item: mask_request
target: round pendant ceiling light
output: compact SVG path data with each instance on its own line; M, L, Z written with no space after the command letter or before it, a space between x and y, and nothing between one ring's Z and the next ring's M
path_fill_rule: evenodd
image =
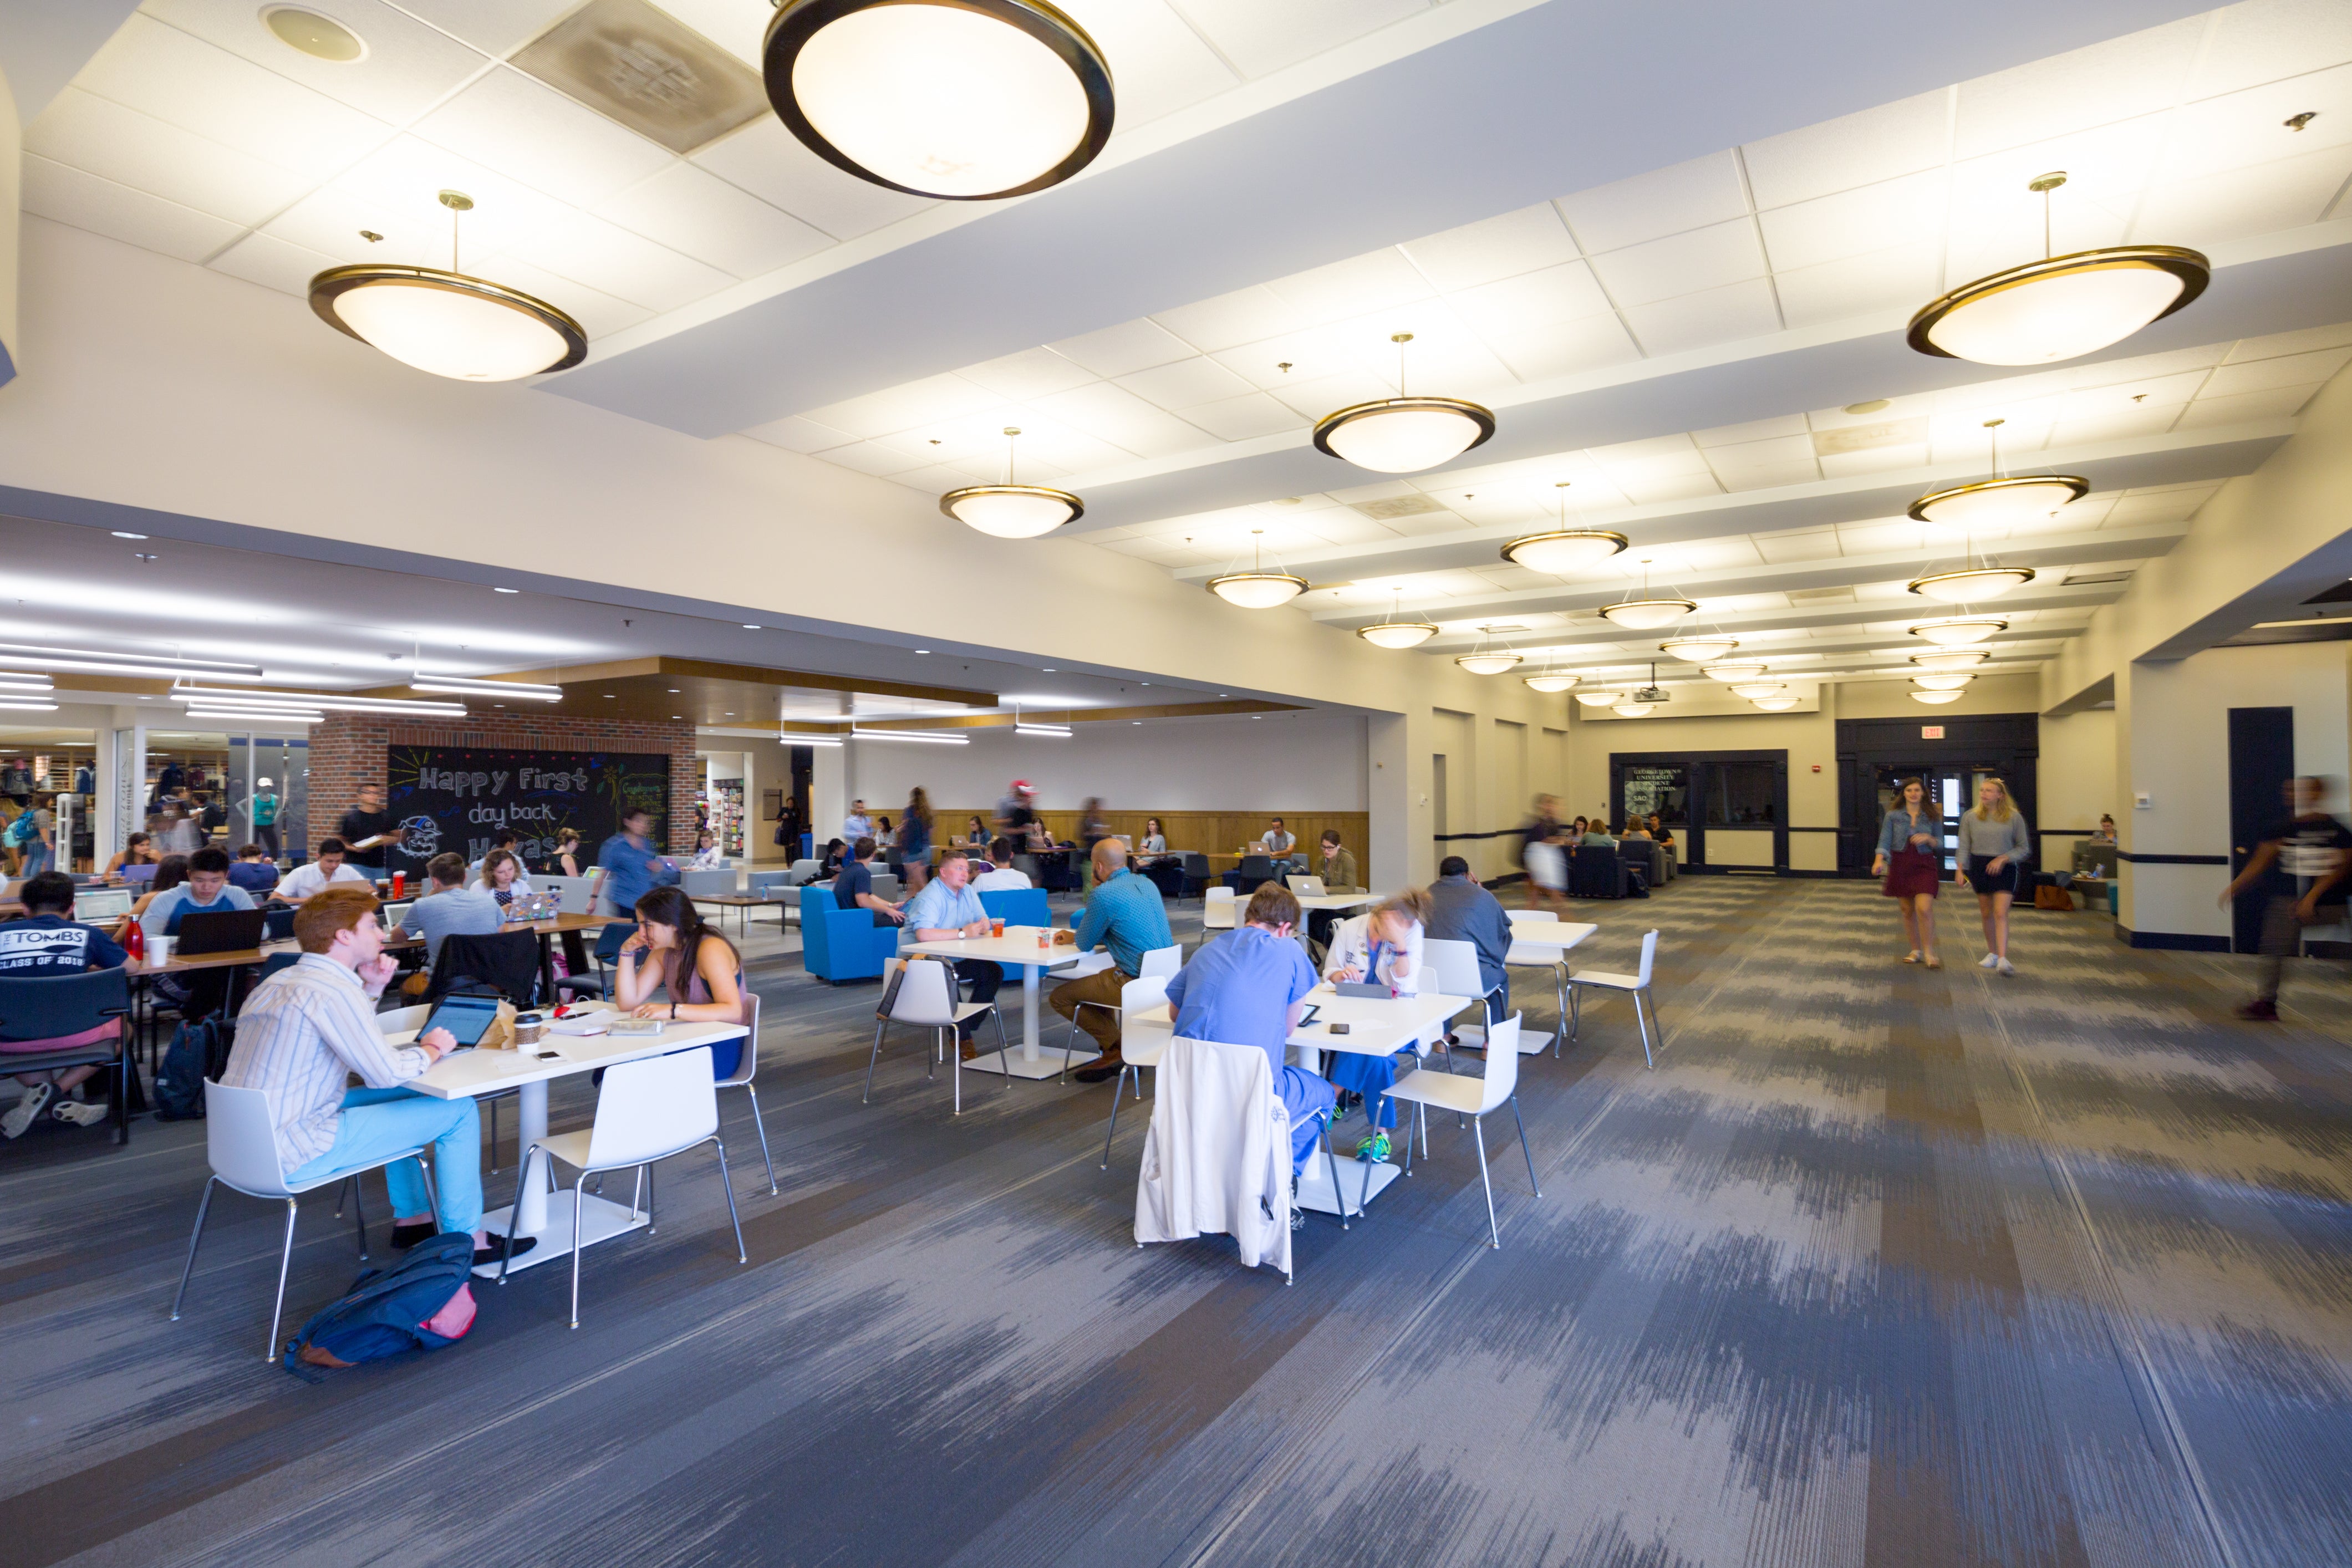
M1561 481L1555 486L1559 494L1559 524L1555 529L1514 539L1501 548L1502 558L1517 565L1548 574L1564 576L1583 570L1624 551L1631 542L1622 534L1609 531L1570 527L1565 517L1566 492L1572 481Z
M1467 672L1483 676L1500 674L1517 667L1524 661L1524 656L1504 645L1487 647L1488 628L1482 627L1479 640L1471 652L1455 658L1454 662Z
M1022 433L1019 427L1004 427L1008 447L1005 482L962 487L940 496L941 512L985 534L999 538L1022 539L1039 537L1084 515L1084 504L1076 495L1056 489L1015 483L1013 442Z
M1665 626L1696 612L1698 607L1694 601L1676 595L1653 598L1650 595L1648 577L1649 560L1643 559L1642 597L1623 600L1602 607L1600 614L1615 624L1633 630L1650 630Z
M1958 647L1980 643L2009 627L2007 620L1994 616L1955 616L1913 624L1908 629L1910 634L1939 646Z
M1579 674L1548 668L1538 673L1521 677L1523 683L1532 689L1543 694L1554 694L1570 689L1578 684L1581 678Z
M770 102L782 121L813 153L848 174L895 190L947 200L994 200L1040 190L1066 180L1096 158L1110 136L1114 116L1113 81L1104 53L1076 22L1045 0L784 0L768 26L762 49L762 72Z
M1753 700L1753 705L1761 710L1772 712L1787 711L1796 707L1800 700L1792 696L1781 695Z
M2050 255L2050 192L2066 183L2063 172L2053 172L2028 183L2044 200L2045 258L1981 277L1931 301L1914 316L1907 330L1910 346L1923 353L1999 365L2038 365L2074 359L2117 342L2195 300L2210 280L2210 262L2199 251L2176 247L2144 245L2109 247L2059 256Z
M1769 668L1760 660L1729 660L1702 666L1701 673L1709 679L1727 683L1731 682L1755 679L1762 676Z
M1401 590L1395 592L1389 617L1377 625L1358 628L1357 635L1364 640L1382 648L1399 650L1413 647L1437 635L1440 629L1435 624L1426 621L1402 621L1397 618L1401 599Z
M1986 566L1921 576L1908 584L1910 593L1942 602L1957 604L1995 598L2032 581L2036 575L2032 568Z
M310 279L308 299L315 314L331 327L418 370L454 379L495 383L567 368L584 360L589 342L580 324L562 310L519 289L464 274L457 269L456 216L475 205L462 192L442 191L438 198L453 214L452 268L446 270L414 265L370 263L328 268Z
M1920 668L1930 670L1948 670L1972 668L1986 658L1988 651L1980 648L1957 648L1935 652L1910 655L1909 661Z
M1659 644L1659 650L1677 659L1705 665L1736 650L1739 645L1737 638L1726 636L1695 636L1667 640Z
M1921 689L1936 691L1956 691L1964 689L1974 678L1970 672L1918 673L1912 678L1913 685Z
M1578 701L1582 704L1594 707L1613 706L1625 700L1629 694L1625 689L1614 688L1601 688L1577 691L1575 695Z
M1727 688L1733 695L1750 700L1776 697L1786 693L1786 683L1777 682L1743 682Z
M1909 694L1913 700L1930 705L1940 705L1957 701L1964 693L1958 690L1913 690Z
M2054 515L2062 508L2086 494L2090 487L2084 478L2062 475L2001 477L1998 448L1998 429L2006 420L1995 418L1983 422L1991 440L1991 478L1931 492L1916 499L1907 509L1909 517L1924 522L1969 530L1978 527L2010 527Z
M1495 434L1495 415L1481 405L1456 398L1403 395L1403 345L1412 341L1412 333L1396 333L1390 340L1400 345L1400 396L1346 406L1325 416L1314 427L1313 444L1318 450L1378 473L1409 473L1433 468L1484 443Z
M1264 531L1253 530L1253 564L1248 571L1233 571L1210 579L1205 585L1209 591L1236 606L1250 609L1265 609L1281 606L1308 589L1307 579L1281 569L1279 562L1271 573L1264 568L1256 542Z
M1612 710L1621 716L1627 718L1638 718L1645 716L1654 710L1654 704L1642 701L1629 701L1614 705Z

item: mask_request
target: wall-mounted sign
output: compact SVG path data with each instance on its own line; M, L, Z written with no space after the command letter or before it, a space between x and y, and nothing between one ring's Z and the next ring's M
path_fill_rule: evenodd
M398 819L402 841L388 852L388 868L419 873L425 861L446 850L477 861L492 845L499 829L510 826L520 835L519 851L527 866L537 866L552 853L558 834L568 826L582 837L584 864L616 830L624 806L641 807L654 816L653 844L666 847L670 758L657 754L492 750L395 745L388 750L388 808Z
M1921 738L1927 740L1940 740L1945 738L1945 727L1941 725L1922 726Z

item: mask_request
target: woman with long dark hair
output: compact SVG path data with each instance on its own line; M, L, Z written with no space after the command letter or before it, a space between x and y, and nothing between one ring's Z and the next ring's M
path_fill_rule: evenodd
M635 915L638 929L621 947L616 1004L638 1017L750 1025L752 1012L742 982L740 955L724 936L706 925L693 903L676 885L654 888L637 900ZM714 1075L720 1079L731 1076L740 1060L740 1038L712 1043ZM665 991L667 1001L653 1001L655 989Z
M1923 781L1916 777L1903 781L1897 804L1885 816L1872 872L1885 879L1883 893L1898 900L1910 950L1904 962L1938 970L1942 966L1935 950L1935 903L1941 882L1942 840L1940 817L1930 815Z
M167 855L160 861L150 889L135 902L131 918L134 920L142 917L158 896L185 882L188 875L187 857L180 854Z

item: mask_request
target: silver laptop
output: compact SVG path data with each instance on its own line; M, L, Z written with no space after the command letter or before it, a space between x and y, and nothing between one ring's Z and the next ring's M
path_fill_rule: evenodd
M74 918L85 921L116 919L131 912L134 899L133 890L127 889L83 889L77 893L74 905Z
M1287 885L1295 895L1309 897L1321 897L1326 895L1326 884L1318 876L1295 875L1287 879Z

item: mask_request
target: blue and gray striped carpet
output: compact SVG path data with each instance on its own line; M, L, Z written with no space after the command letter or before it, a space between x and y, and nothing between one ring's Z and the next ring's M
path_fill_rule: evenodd
M2352 1079L2341 976L2299 965L2283 1026L2237 1024L2245 960L2126 951L2102 917L2020 912L2015 980L1975 970L1974 912L1945 900L1946 972L1903 967L1892 908L1869 885L1685 878L1648 902L1580 906L1605 927L1578 964L1630 969L1642 930L1661 928L1659 1000L1670 1044L1648 1073L1622 1003L1594 1006L1567 1055L1528 1059L1521 1097L1545 1195L1533 1198L1506 1118L1489 1131L1505 1249L1491 1252L1470 1139L1439 1118L1433 1155L1348 1233L1318 1215L1299 1246L1297 1285L1237 1268L1222 1241L1135 1248L1130 1229L1142 1115L1123 1119L1109 1173L1097 1169L1108 1090L970 1079L960 1121L908 1035L858 1104L875 989L819 988L786 953L751 959L768 1016L761 1081L783 1197L768 1197L741 1098L726 1108L751 1266L736 1266L712 1163L697 1155L664 1175L662 1227L590 1254L579 1331L563 1327L565 1270L542 1268L488 1289L475 1333L450 1352L299 1382L259 1360L278 1226L263 1205L224 1199L182 1323L165 1318L203 1172L202 1129L140 1122L131 1151L50 1126L0 1149L0 1559L9 1563L1540 1564L2304 1566L2352 1562ZM289 1304L297 1321L356 1269L331 1200L306 1205ZM558 1126L583 1125L592 1105L578 1083L556 1095ZM1549 983L1520 984L1531 1025L1551 1019Z

